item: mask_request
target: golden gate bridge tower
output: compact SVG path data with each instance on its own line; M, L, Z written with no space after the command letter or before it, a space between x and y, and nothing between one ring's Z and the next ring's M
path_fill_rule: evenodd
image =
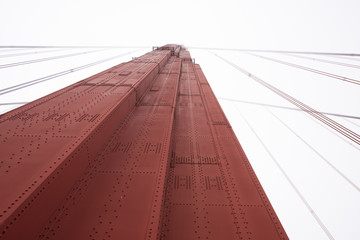
M0 172L0 239L181 239L289 239L282 226L201 69L184 47L172 44L154 48L151 52L85 79L0 116L1 167Z

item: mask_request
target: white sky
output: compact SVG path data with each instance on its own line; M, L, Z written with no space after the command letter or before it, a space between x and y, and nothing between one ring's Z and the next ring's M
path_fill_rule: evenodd
M148 46L165 44L169 42L182 43L188 46L201 46L268 49L276 49L359 52L360 35L358 30L359 16L359 2L355 0L304 0L298 1L276 0L230 0L214 1L208 0L192 1L188 0L182 1L153 1L137 0L127 1L105 0L98 1L78 0L47 1L43 0L0 0L0 39L3 44L39 44L43 45L54 44L133 45L144 45Z
M302 51L316 51L360 53L360 34L358 30L360 2L355 0L335 1L306 0L300 1L271 0L265 1L229 1L113 1L109 0L91 1L0 0L0 45L74 45L157 46L169 43L183 44L187 46L250 49L268 49ZM297 137L285 127L264 107L255 105L225 101L219 98L227 98L292 107L292 105L244 75L206 50L190 49L192 55L201 66L221 104L278 215L291 239L328 239L311 214L261 145L240 114L244 116L331 233L335 239L360 239L360 193L341 177ZM301 70L238 52L215 51L220 55L320 111L360 116L360 86ZM326 128L302 112L272 108L267 108L358 186L360 186L360 147ZM91 54L10 68L0 69L0 89L134 50L129 48L103 51ZM97 66L7 94L0 95L0 103L30 101L105 69L151 50L147 48ZM281 54L258 54L360 80L360 69L301 59ZM14 57L1 58L5 54L36 51L32 50L6 51L9 49L0 49L0 65L14 62L87 51L88 49L67 50ZM360 133L360 120L330 117L355 132ZM360 56L350 59L328 56L310 56L340 62L360 65ZM0 106L0 113L10 110L14 105Z

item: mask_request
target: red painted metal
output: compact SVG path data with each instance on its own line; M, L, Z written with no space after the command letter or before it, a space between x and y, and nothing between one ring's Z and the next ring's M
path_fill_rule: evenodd
M0 118L1 163L0 174L0 239L211 239L288 239L281 225L199 66L193 63L189 52L177 45L166 45L131 61L114 67L3 115Z

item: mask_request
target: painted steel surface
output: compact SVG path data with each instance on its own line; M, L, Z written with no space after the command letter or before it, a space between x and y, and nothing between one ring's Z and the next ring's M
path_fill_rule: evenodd
M131 61L114 67L3 115L0 118L0 165L0 239L208 239L288 239L278 219L199 66L193 63L189 52L177 44L164 46Z

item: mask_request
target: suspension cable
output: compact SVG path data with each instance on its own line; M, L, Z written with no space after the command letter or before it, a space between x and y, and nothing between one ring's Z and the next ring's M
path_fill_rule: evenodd
M349 78L334 74L318 70L295 64L280 60L273 58L260 55L248 52L246 52L247 54L261 58L275 62L293 67L311 72L323 75L329 77L341 80L347 82L355 84L360 85L360 81L355 79Z
M342 135L338 134L337 133L337 132L332 131L332 129L327 127L321 122L318 121L310 115L307 114L303 116L305 116L310 120L317 124L325 130L332 134L339 139L353 148L358 151L360 151L360 146L356 144L355 145L352 141L348 141L348 139Z
M220 97L218 97L218 99L226 101L243 103L247 104L251 104L255 105L264 106L275 108L285 109L289 110L300 111L306 111L301 109L277 105L268 104L256 102L247 101L235 99ZM360 117L356 116L339 114L326 112L320 112L320 111L318 112L326 115L330 115L338 117L348 118L359 119L360 121Z
M353 57L339 56L334 56L332 57L338 58L350 60L355 61L360 61L360 59L358 58Z
M307 111L302 109L273 105L260 103L244 101L240 100L231 99L223 98L219 97L218 99L232 102L237 102L241 103L250 104L268 107L283 109L298 111L305 112ZM304 115L307 117L312 121L313 121L317 124L318 124L326 130L352 147L358 151L360 151L360 148L356 145L355 145L351 142L347 141L346 139L341 136L343 135L336 134L328 128L327 128L319 122L312 118L308 115ZM319 112L326 115L333 115L339 117L343 117L343 119L359 127L360 127L360 126L353 122L348 120L346 117L355 118L355 119L359 118L355 116L351 116L338 114Z
M26 50L28 49L16 48L7 48L9 49L4 48L6 49L2 49L1 48L0 53L6 52L10 52L19 51Z
M322 52L300 51L285 51L275 50L253 49L246 49L228 48L206 47L187 46L188 49L211 50L235 51L241 51L262 52L283 53L309 54L322 55L348 56L360 56L360 53L346 53ZM110 46L101 46L103 45L95 46L90 46L92 45L86 46L55 46L57 45L51 46L50 45L46 46L36 45L32 46L28 45L19 46L11 45L5 46L7 45L2 45L0 48L150 48L153 46L116 46L118 45Z
M61 48L63 49L55 49L54 51L54 49L43 51L30 52L16 53L12 54L0 55L0 59L1 58L13 57L26 55L39 54L51 52L61 51L70 50L72 49Z
M17 66L29 64L41 62L46 61L50 61L52 60L64 58L71 57L79 55L83 55L96 52L108 50L109 49L101 49L97 50L87 51L85 52L75 53L63 55L50 57L44 58L36 59L25 61L17 62L6 64L0 65L0 69L4 68L8 68Z
M349 120L349 119L344 118L344 120L352 124L353 125L358 126L356 127L360 127L360 125L356 123L354 123L354 122Z
M304 111L325 124L336 131L357 144L360 145L360 135L347 128L335 121L305 104L280 90L268 83L256 76L245 70L237 65L214 53L213 54L236 69L249 77L267 88L288 101L298 107L304 110Z
M133 51L127 52L122 54L111 57L101 60L94 62L81 66L67 70L53 74L43 77L26 82L2 89L0 89L0 95L2 95L15 91L31 86L37 84L54 79L58 77L62 76L78 71L97 65L117 58L127 55L134 52L139 50L135 50Z
M277 116L269 109L266 107L264 108L274 117L284 126L291 132L301 141L309 148L318 156L328 165L336 172L346 181L353 187L358 191L360 192L360 188L347 177L346 177L344 173L342 172L337 168L328 160L322 155L313 147L308 143L299 135L283 121Z
M309 211L313 216L322 229L328 237L329 239L334 240L334 238L331 234L330 232L321 220L316 213L311 207L294 183L292 181L280 164L276 159L262 140L244 116L236 106L236 108L241 117L245 122L251 131L255 136L261 144L270 157L281 172L291 186L298 196L302 201Z
M0 103L0 106L7 105L21 105L29 103L27 102L8 102L6 103Z
M208 50L232 51L232 52L236 51L241 52L259 52L278 53L288 53L303 54L322 55L345 56L360 56L360 53L341 53L325 52L321 52L301 51L291 51L271 50L251 49L243 49L229 48L225 48L205 47L199 47L193 46L195 47L188 47L188 49Z
M52 48L61 48L74 49L93 48L138 48L151 48L151 46L115 46L117 45L111 46L100 46L102 45L96 46L92 45L86 46L64 46L58 45L60 46L53 45L55 46L47 45L49 46L33 45L34 46L29 45L25 46L27 45L20 46L22 45L17 46L13 45L15 46L10 45L8 46L2 45L4 46L0 46L0 48L18 48L29 49Z
M347 67L356 68L360 69L360 67L359 65L344 63L336 61L329 60L317 58L311 57L302 56L293 54L285 54L287 55L298 58L306 59L316 61L338 65Z

